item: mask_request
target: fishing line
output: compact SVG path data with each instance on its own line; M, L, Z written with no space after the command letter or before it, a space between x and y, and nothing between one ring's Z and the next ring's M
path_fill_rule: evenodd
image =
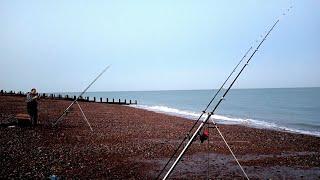
M278 23L280 20L280 18L279 17L264 37L261 41L257 47L253 52L250 57L244 65L240 71L234 79L230 85L221 98L211 112L209 112L207 117L200 125L189 140L187 144L183 149L171 167L166 174L163 179L167 179L182 157L186 151L192 143L199 132L207 122L214 113L215 111L224 99L227 94L233 86L236 81L243 71L248 65L252 58L256 53L258 51L262 44L266 39L274 28ZM234 157L238 163L246 178L249 179L247 175L244 171L237 159ZM292 7L292 5L287 11L289 12ZM287 14L283 13L281 17L282 17ZM231 149L225 141L226 144L230 149L232 151ZM219 131L221 133L218 133L222 136L221 132ZM158 178L160 176L159 174ZM234 156L233 152L232 153Z
M62 117L66 114L73 104L75 104L82 95L98 80L96 79L99 79L102 75L103 74L109 69L111 65L109 65L105 68L104 68L102 72L89 84L75 100L67 107L64 111L56 120L53 124L53 126L56 126L58 122L62 120ZM92 129L91 127L90 125L90 129Z
M190 134L194 128L198 123L199 121L206 112L212 103L223 88L233 74L241 63L246 57L253 47L251 46L246 52L244 55L234 68L218 90L209 102L205 109L204 109L199 117L194 123L193 125L188 132L184 138L180 143L163 168L158 175L156 179L160 179L159 178L166 168L171 161L174 157L183 144L187 139L190 139Z

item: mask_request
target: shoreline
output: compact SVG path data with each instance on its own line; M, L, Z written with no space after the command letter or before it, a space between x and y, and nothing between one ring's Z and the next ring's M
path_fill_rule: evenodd
M218 124L231 125L240 125L242 126L260 129L268 129L285 132L289 132L299 134L303 134L315 136L320 138L320 131L316 127L320 126L316 123L305 123L303 119L300 119L300 123L294 120L292 122L294 123L286 123L286 119L291 119L288 117L279 121L275 121L278 117L269 118L265 119L264 117L269 117L266 115L257 117L249 116L253 118L249 118L247 116L231 114L219 114L219 113L213 116ZM169 106L165 105L138 105L136 100L132 104L132 100L126 100L130 97L126 96L120 98L126 98L120 102L120 99L108 98L103 95L95 94L90 94L94 96L82 97L81 101L96 102L111 104L134 105L130 107L135 107L155 112L162 113L173 116L176 116L188 119L193 120L197 119L200 115L200 111L194 110L186 110L182 108L177 108L173 103ZM64 100L75 100L75 94L66 92L61 94L44 94L40 95L46 98ZM22 96L21 91L17 93L13 91L8 92L1 90L0 95L13 95ZM88 92L91 93L97 93L95 92ZM283 87L278 89L284 89Z
M222 125L237 125L250 128L263 129L271 130L290 133L297 134L309 135L311 136L320 137L320 132L314 131L304 130L287 127L273 123L259 120L251 119L244 119L240 118L230 117L223 115L218 115L217 113L217 116L222 118L222 120L221 119L217 118L212 118L215 119L217 124ZM165 106L158 106L138 105L128 105L128 107L132 107L134 108L141 109L162 114L184 118L189 120L194 121L200 116L200 113L193 112L185 110L181 110ZM224 119L240 119L243 121L233 121L223 120ZM162 110L159 108L153 108L155 107L159 107L164 108L170 110Z
M61 178L77 178L81 179L96 178L125 179L129 178L140 179L154 179L191 126L193 122L187 119L125 106L83 102L79 102L94 130L92 133L87 125L83 120L80 112L75 105L66 118L56 127L51 127L51 122L69 105L70 101L44 99L39 102L40 126L23 128L18 127L10 128L0 128L0 159L3 166L0 170L0 177L5 179L12 178L47 178L53 174ZM320 178L320 138L308 135L296 134L271 130L251 128L237 125L219 125L220 129L251 179L265 179L300 178L307 177L313 179ZM208 170L211 178L243 178L242 174L232 158L215 129L210 129L210 142L201 143L197 139L177 167L171 177L177 179L189 178L200 179L206 178ZM0 102L1 122L6 116L25 112L25 103L23 97L1 96ZM209 168L206 167L209 159Z

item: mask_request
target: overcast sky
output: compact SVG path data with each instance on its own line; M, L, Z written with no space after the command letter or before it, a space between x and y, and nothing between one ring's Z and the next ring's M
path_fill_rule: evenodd
M82 91L85 87L107 64L112 64L111 68L93 85L90 91L197 89L211 89L218 88L248 48L252 45L256 45L255 41L270 28L277 18L289 7L293 4L293 10L282 19L258 52L235 86L237 88L298 87L309 87L320 86L320 0L291 1L282 0L257 1L253 0L235 1L215 1L209 0L195 1L179 0L139 1L83 1L79 0L71 1L47 1L43 0L33 1L0 0L0 89L27 91L34 86L43 92Z

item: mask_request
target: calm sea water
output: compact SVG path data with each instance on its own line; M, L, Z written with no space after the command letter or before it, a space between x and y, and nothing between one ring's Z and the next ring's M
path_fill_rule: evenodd
M239 89L231 90L217 110L214 118L218 123L231 124L237 124L254 127L275 129L313 135L320 136L320 88L278 88L276 89ZM113 92L89 92L84 95L87 96L101 98L130 99L138 101L138 105L133 107L141 108L153 111L185 117L192 119L198 118L201 112L206 106L217 90L173 90L171 91L147 91ZM63 94L76 95L80 93L65 93ZM222 94L217 96L218 101ZM212 104L215 105L217 101Z

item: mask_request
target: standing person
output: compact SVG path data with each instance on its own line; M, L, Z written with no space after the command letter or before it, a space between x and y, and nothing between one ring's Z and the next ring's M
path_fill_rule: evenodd
M38 108L37 110L38 102L37 103L38 96L35 88L34 88L30 90L32 91L28 93L27 94L27 99L26 97L27 105L27 111L31 118L31 122L33 126L36 126L37 125L38 113Z

